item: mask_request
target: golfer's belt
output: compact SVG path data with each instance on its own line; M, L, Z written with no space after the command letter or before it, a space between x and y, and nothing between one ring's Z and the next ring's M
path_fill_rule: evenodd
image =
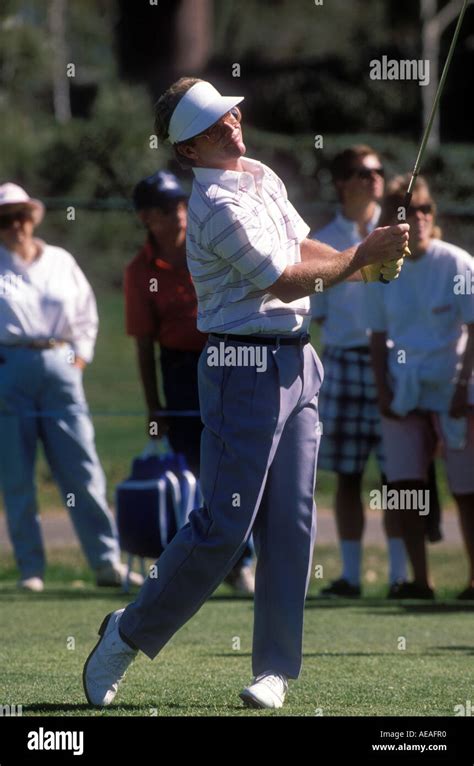
M208 336L211 341L215 338L227 342L238 342L265 345L294 345L303 346L310 342L310 335L306 333L295 335L283 335L271 336L262 334L258 335L228 334L212 333Z

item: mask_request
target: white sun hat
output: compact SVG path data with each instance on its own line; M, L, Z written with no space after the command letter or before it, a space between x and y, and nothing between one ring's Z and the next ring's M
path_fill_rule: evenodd
M23 188L13 183L6 183L0 186L0 215L4 215L13 212L22 207L30 208L35 225L39 224L43 218L45 213L45 206L40 200L31 198Z
M244 97L237 97L233 96L223 97L211 83L204 81L200 81L191 87L180 100L173 112L168 129L169 141L173 144L183 141L197 135L212 125L232 108L244 100Z

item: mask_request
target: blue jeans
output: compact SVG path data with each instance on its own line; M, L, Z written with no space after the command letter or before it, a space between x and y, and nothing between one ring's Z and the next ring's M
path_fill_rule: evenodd
M118 537L114 519L107 505L105 477L95 449L93 426L88 412L82 382L82 371L68 362L69 346L62 346L45 350L38 350L0 345L0 485L5 503L8 527L16 559L22 578L44 575L45 557L38 512L34 474L37 443L41 441L52 473L59 487L88 562L94 570L107 563L116 564L119 560Z

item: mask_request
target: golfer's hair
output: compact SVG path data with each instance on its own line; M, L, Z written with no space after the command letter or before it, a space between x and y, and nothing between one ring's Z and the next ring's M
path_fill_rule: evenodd
M368 156L373 155L380 159L378 152L370 146L363 144L359 144L348 147L334 156L331 166L331 170L334 183L338 181L347 180L354 168L355 162Z
M154 128L159 141L166 141L169 137L169 124L173 113L177 105L186 92L197 83L202 81L200 78L182 77L170 86L157 101L154 108L155 119ZM173 146L176 159L183 168L191 167L193 162L182 155L177 150L178 143ZM192 144L192 138L188 141L179 142L179 145Z
M403 212L405 197L410 181L412 175L408 174L396 176L387 184L385 196L382 205L382 210L379 222L379 226L385 226L403 222L403 218L399 217ZM436 223L436 217L437 209L428 184L426 180L423 176L418 176L415 182L413 190L413 196L416 196L417 192L424 191L428 193L433 209L433 216L434 224L432 234L432 238L440 239L442 235L441 229Z

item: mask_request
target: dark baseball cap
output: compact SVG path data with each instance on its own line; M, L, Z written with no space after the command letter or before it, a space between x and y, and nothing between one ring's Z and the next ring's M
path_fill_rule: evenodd
M135 187L133 193L133 203L136 211L142 210L146 208L167 208L172 201L186 200L188 195L184 191L175 175L167 171L157 171L157 172L141 180Z

